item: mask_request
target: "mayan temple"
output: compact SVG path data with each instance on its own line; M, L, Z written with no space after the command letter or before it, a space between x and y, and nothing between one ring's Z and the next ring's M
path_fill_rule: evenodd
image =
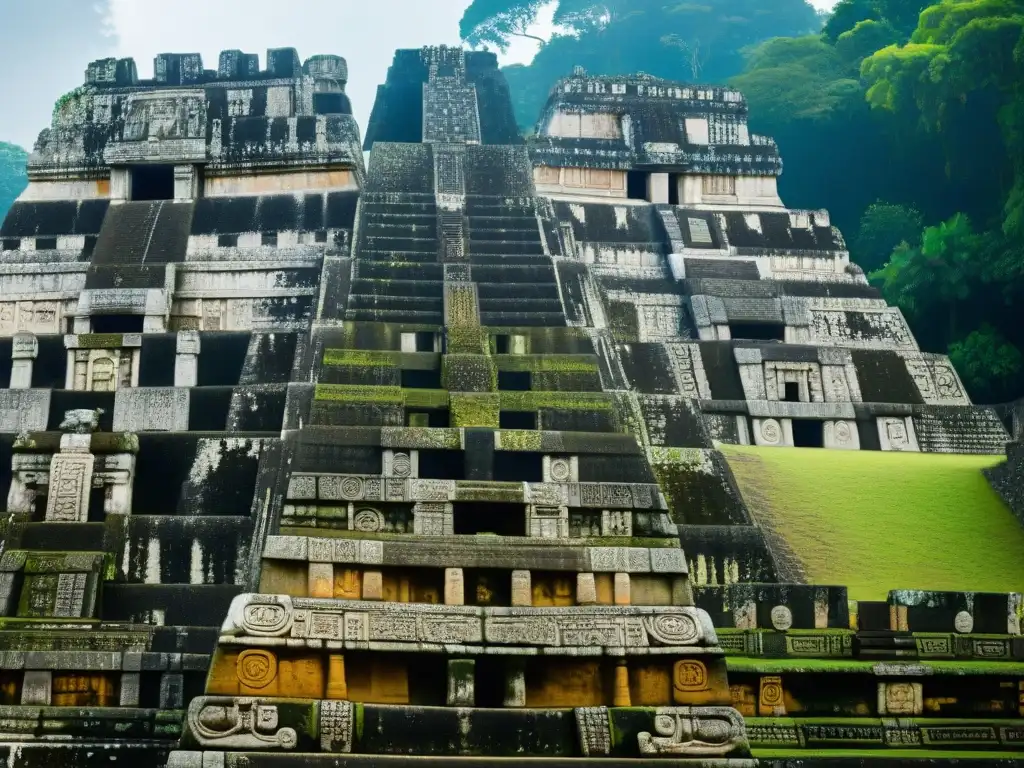
M522 138L495 54L438 47L397 51L362 140L345 90L349 71L341 56L224 51L214 71L196 54L161 54L144 80L131 59L93 61L80 88L61 100L29 159L29 185L0 227L0 486L7 489L0 573L0 754L8 768L311 768L696 765L719 768L945 764L996 768L1024 758L1024 573L936 544L919 563L911 539L931 540L909 505L867 546L849 544L839 506L850 498L880 492L871 469L899 460L908 477L960 456L992 458L978 482L978 527L953 536L1017 542L1024 517L1023 418L972 404L948 358L921 352L899 309L889 307L854 264L825 211L787 210L776 189L783 163L773 140L750 133L743 95L727 88L573 72L554 85L534 136ZM818 485L811 523L792 483ZM868 560L897 531L908 547Z

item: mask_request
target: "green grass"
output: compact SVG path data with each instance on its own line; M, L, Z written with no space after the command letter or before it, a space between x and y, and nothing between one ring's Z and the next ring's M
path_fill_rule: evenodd
M989 485L981 470L1004 460L997 456L979 456L786 448L721 445L745 499L758 523L782 537L803 569L808 583L847 586L851 600L885 600L890 589L915 589L1005 592L1024 590L1024 530Z

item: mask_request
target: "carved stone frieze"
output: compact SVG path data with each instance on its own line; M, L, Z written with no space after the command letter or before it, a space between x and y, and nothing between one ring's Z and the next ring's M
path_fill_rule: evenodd
M454 645L485 642L496 646L599 647L633 648L660 647L714 648L718 640L707 612L691 606L585 606L554 608L496 608L419 604L383 604L378 602L352 601L247 594L236 597L221 631L221 642L232 643L232 638L263 637L330 640L358 643L368 642Z
M255 698L201 697L194 698L189 706L187 716L187 723L191 733L202 747L216 749L292 750L296 747L298 740L295 728L279 727L279 715L277 705Z
M724 757L734 753L748 753L749 746L742 717L737 710L726 707L662 707L655 710L652 731L638 733L639 750L642 756L661 757Z

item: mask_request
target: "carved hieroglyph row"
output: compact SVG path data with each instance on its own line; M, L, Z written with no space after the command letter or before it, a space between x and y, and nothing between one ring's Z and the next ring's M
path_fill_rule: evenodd
M609 606L549 608L495 608L379 603L247 594L236 597L221 631L221 643L238 643L243 638L284 638L368 642L518 645L558 647L646 647L715 648L718 640L708 613L695 607L667 607Z
M268 536L263 555L264 559L367 565L408 565L414 556L410 548L422 553L429 546L429 564L450 563L444 567L462 567L465 562L481 560L506 563L521 563L521 567L529 568L536 551L526 546L510 546L510 540L485 541L445 539L437 542L381 541L347 538L319 538L295 536ZM563 558L573 558L576 571L588 573L646 573L687 574L688 568L683 550L677 547L582 547L571 544L571 540L563 539L565 546L558 547ZM555 545L545 545L545 551L550 552Z
M451 502L469 499L475 486L481 485L465 481L374 476L370 475L319 475L293 474L289 482L288 495L289 500L357 501L419 501ZM664 509L656 484L573 483L525 483L521 484L524 503L591 508Z

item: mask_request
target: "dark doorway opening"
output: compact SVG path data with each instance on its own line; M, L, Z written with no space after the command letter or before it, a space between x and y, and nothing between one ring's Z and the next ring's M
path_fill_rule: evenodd
M415 346L417 352L435 352L436 333L432 332L416 332L415 337Z
M521 504L484 502L458 502L454 504L453 522L455 535L469 535L486 534L521 537L526 535L525 507Z
M794 446L801 447L819 448L824 447L824 426L823 422L815 420L794 419L792 422Z
M510 336L504 334L494 335L494 340L495 354L510 354Z
M140 315L95 315L90 318L91 332L96 333L139 333L143 332L144 317Z
M528 371L498 371L498 386L500 391L531 391L531 373Z
M441 389L441 372L437 369L402 369L401 374L401 385L403 388L426 389Z
M679 205L680 201L679 188L681 176L680 174L669 174L669 204L674 205Z
M493 470L495 481L504 482L543 482L543 455L538 453L511 451L499 451L494 454Z
M501 411L499 417L499 426L502 429L531 430L537 429L537 412L515 411Z
M419 456L419 474L421 478L428 479L460 480L465 479L464 458L462 451L452 450L421 450Z
M730 324L730 334L733 339L756 340L762 340L785 341L785 324L763 323L742 323L740 324Z
M131 172L131 200L138 201L174 200L174 165L143 165L132 167Z
M647 200L648 194L648 174L644 172L634 171L627 172L627 195L628 199L643 200Z
M795 382L786 382L785 385L783 401L788 402L800 402L800 391L799 384Z

